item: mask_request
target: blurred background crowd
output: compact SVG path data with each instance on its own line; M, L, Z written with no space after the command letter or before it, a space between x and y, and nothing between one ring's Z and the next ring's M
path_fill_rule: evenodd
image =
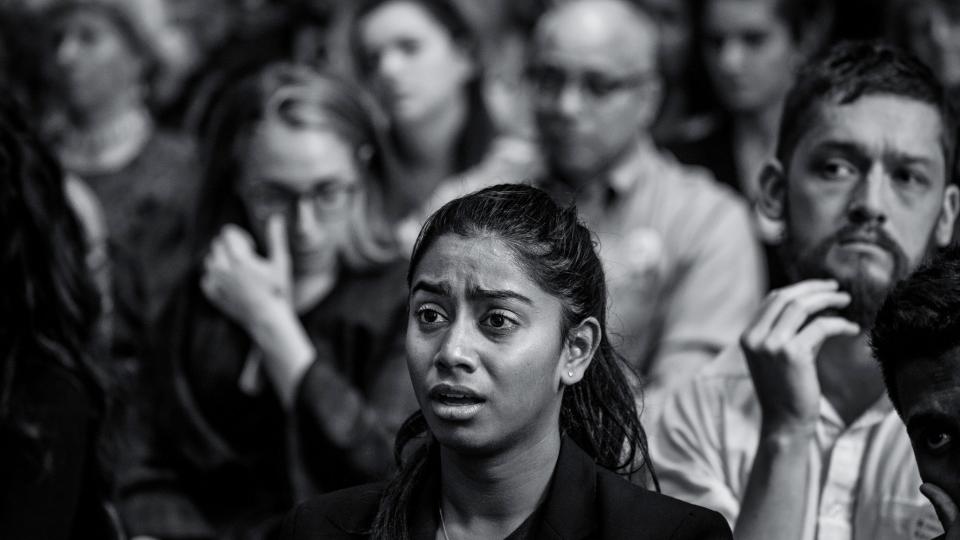
M609 42L592 53L609 60L609 72L556 73L545 54L568 30L537 27L541 14L563 0L4 0L0 5L0 122L17 140L0 141L3 152L30 181L0 188L0 196L29 200L30 226L7 224L11 245L46 244L53 260L14 270L14 255L4 254L5 276L23 283L23 292L3 301L4 323L65 358L66 370L41 370L12 383L15 361L0 378L0 422L39 451L0 448L1 461L30 488L0 497L0 529L9 522L62 539L67 531L113 531L73 537L258 538L269 536L286 509L312 495L390 475L394 434L416 405L404 365L403 332L407 322L405 260L427 215L452 198L495 183L579 175L590 159L612 161L612 139L642 131L652 145L634 171L666 181L636 189L610 172L609 193L573 194L605 253L621 350L648 385L644 423L656 415L658 390L668 387L735 340L764 292L785 282L767 243L783 233L753 210L761 168L774 153L782 104L798 66L830 45L846 39L887 39L922 58L952 92L960 91L960 6L948 0L633 0L651 19L655 41L611 28ZM565 146L563 109L596 108L599 126L575 147ZM650 110L644 119L602 106L611 94L637 91L629 110ZM73 426L75 432L52 441L34 438L33 425ZM64 453L90 466L43 461ZM36 396L62 407L17 410L41 399ZM540 106L555 93L560 113ZM39 267L64 269L45 282ZM676 199L661 199L660 190L683 189ZM30 480L37 470L52 471L44 482ZM616 196L630 202L627 208L608 206ZM580 92L566 92L575 78Z

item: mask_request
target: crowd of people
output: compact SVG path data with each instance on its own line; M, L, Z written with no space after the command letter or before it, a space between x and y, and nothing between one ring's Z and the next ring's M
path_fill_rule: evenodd
M567 538L870 540L960 538L960 10L949 0L13 0L0 6L0 441L0 539L157 540Z

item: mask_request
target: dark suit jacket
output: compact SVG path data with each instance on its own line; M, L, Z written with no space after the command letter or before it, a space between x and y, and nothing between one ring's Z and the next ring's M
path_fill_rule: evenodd
M638 540L683 539L710 540L733 539L728 524L718 513L644 489L599 466L569 438L564 438L555 472L542 507L534 514L536 522L532 524L530 538L558 540ZM329 539L360 539L369 537L369 528L376 513L384 484L365 485L328 494L298 507L285 520L280 538L284 540ZM411 538L433 540L437 526L433 510L437 508L436 489L426 489L416 501L411 517Z

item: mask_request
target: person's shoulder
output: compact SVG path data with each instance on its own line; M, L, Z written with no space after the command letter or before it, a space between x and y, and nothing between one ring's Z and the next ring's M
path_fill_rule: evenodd
M682 163L670 152L660 151L657 158L660 174L656 176L665 186L665 193L672 195L684 204L688 211L680 213L685 220L697 214L709 219L716 219L716 212L746 212L748 203L739 194L730 187L718 181L710 170L702 166Z
M598 495L602 509L604 538L685 539L725 539L732 538L727 522L719 513L669 496L654 492L630 483L615 473L600 468L598 472Z
M283 522L279 539L284 540L291 540L321 538L359 538L367 537L378 509L380 500L385 484L381 483L366 484L328 493L299 505L287 515Z

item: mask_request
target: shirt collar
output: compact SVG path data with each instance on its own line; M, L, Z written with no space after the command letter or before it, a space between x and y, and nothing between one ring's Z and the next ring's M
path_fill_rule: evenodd
M639 137L628 151L608 172L605 179L608 187L616 197L622 196L632 190L640 179L656 168L661 161L661 157L648 137Z

